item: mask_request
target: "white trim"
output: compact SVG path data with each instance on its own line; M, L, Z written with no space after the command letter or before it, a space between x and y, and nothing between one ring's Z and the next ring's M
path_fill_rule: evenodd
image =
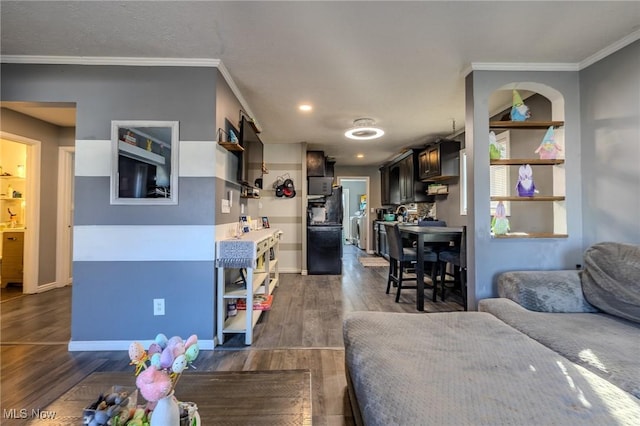
M179 177L216 177L216 151L217 141L185 141L180 141L179 172Z
M620 40L608 46L585 59L581 61L578 65L580 70L581 70L608 56L613 53L640 39L640 28Z
M460 199L459 203L460 207L460 216L468 216L468 171L467 162L466 148L459 150L459 183Z
M200 58L173 58L151 57L106 57L96 56L60 56L38 55L3 55L0 62L5 63L32 64L75 65L104 65L127 66L154 66L207 67L219 67L221 63L220 59Z
M73 243L73 261L79 261L209 261L214 262L215 246L215 227L211 225L89 225L85 226L74 226Z
M473 71L555 71L579 71L579 63L493 63L475 62L463 70L463 75L465 76Z
M217 68L240 103L242 108L249 116L253 118L256 125L260 130L258 122L228 70L224 65L220 59L202 58L168 58L118 57L74 56L23 55L2 55L0 58L0 63L35 64L72 65L98 65L121 66L163 66L186 67L206 67Z
M72 256L72 235L71 237L73 222L73 193L74 177L72 163L74 159L75 147L69 146L62 146L58 147L57 208L56 256L56 282L62 286L71 284L72 278L71 262Z
M75 164L75 176L109 177L111 174L111 142L110 138L109 140L75 140L76 147Z
M232 92L236 97L241 105L243 110L253 119L254 123L259 131L261 128L258 121L253 113L249 107L246 101L231 76L228 70L220 60L217 68L225 80Z
M26 197L29 201L26 205L24 223L25 223L23 273L23 293L27 294L36 293L38 289L39 268L40 202L41 141L6 132L0 130L0 138L24 144L26 145L27 152L26 167L27 171L26 178Z
M38 285L36 289L32 294L42 293L51 290L58 288L64 287L67 285L57 281L45 284Z
M68 344L68 351L112 351L119 350L126 351L134 340L112 340L90 341L78 341L70 340ZM217 344L217 340L215 337L212 341L211 339L206 340L198 339L198 346L200 350L213 350ZM148 340L138 341L145 347L147 347L154 341Z

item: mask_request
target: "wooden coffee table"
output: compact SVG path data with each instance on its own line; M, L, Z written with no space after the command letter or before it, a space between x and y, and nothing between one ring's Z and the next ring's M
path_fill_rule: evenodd
M267 371L215 372L187 372L183 374L177 385L175 394L179 401L190 401L197 404L200 417L203 425L312 425L311 378L309 370L272 370ZM130 386L135 387L135 378L132 372L97 372L88 376L44 409L48 413L55 413L55 420L33 420L31 424L74 424L81 425L83 409L114 385ZM139 395L137 404L143 404L145 400Z

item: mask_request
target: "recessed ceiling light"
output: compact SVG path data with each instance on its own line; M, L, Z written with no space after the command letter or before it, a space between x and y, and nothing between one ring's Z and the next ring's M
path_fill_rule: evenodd
M378 138L384 135L384 131L380 128L375 126L374 120L369 118L361 118L354 120L354 125L355 126L345 132L345 137L356 140L369 140Z
M312 105L308 104L300 104L298 108L300 109L298 110L305 112L309 112L313 109Z
M364 154L358 154L357 153L356 158L364 158Z

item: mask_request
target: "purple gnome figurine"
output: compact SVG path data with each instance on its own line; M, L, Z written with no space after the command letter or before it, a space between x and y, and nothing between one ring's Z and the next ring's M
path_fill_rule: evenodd
M520 166L519 171L519 175L518 182L516 188L520 197L533 197L535 192L535 185L533 179L533 174L531 166L528 164Z

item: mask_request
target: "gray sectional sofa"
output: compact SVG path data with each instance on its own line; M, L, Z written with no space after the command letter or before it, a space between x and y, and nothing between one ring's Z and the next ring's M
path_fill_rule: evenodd
M503 273L498 280L499 298L480 300L479 312L412 314L368 312L353 312L344 320L345 359L350 398L357 424L382 425L640 425L640 246L601 242L585 251L584 271L521 271Z

